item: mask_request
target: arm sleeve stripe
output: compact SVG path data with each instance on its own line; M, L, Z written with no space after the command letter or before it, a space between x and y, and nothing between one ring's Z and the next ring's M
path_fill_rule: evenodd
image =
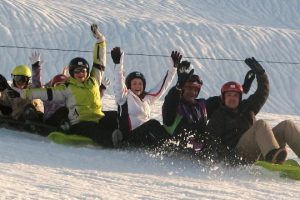
M47 92L48 100L51 101L53 100L53 93L51 88L47 88Z

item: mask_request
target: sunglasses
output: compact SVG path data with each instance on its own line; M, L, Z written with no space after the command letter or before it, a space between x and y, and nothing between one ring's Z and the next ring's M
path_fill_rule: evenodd
M73 70L74 74L82 73L86 73L87 71L87 69L85 68L76 68Z
M24 83L28 82L30 78L26 76L20 75L14 75L13 78L14 81L17 82L23 82Z

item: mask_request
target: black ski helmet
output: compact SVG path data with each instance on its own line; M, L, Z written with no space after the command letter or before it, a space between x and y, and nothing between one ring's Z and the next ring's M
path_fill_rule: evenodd
M74 77L74 69L79 68L79 67L86 68L89 75L89 64L85 59L80 57L75 57L77 58L73 58L70 62L68 68L69 66L69 72L70 76Z
M131 82L134 78L138 78L142 80L143 84L143 91L145 91L146 85L146 81L144 76L141 72L133 71L135 72L131 72L126 78L125 83L127 88L130 89L131 89Z

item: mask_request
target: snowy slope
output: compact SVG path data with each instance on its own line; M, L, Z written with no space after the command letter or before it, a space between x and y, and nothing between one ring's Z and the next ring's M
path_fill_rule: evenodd
M4 0L0 2L0 33L2 45L49 48L55 49L91 51L94 41L91 36L89 25L94 21L100 26L107 38L109 51L115 46L121 46L127 53L138 54L136 53L162 55L168 56L173 49L180 50L185 56L207 58L219 58L243 60L247 57L253 56L262 61L275 61L300 63L299 56L300 49L299 45L300 39L299 29L300 22L299 1L295 0L284 1L278 0L209 0L162 1L154 0L145 2L141 0L117 1L95 1L68 0L62 2L58 0L49 1L19 0L14 1ZM300 98L296 91L300 91L300 82L297 76L300 72L299 65L268 63L262 63L269 75L271 83L271 92L270 97L263 111L283 114L299 114ZM229 80L242 81L248 67L242 62L191 59L197 73L201 75L205 84L201 96L206 97L217 94L222 84ZM124 58L127 72L138 69L146 74L149 88L160 79L160 75L165 71L169 63L169 59L165 57L153 57L128 55ZM40 50L45 61L44 71L45 81L60 71L74 56L84 56L91 62L92 58L91 52L59 51ZM28 58L33 49L0 48L2 68L1 72L9 76L12 67L22 63L30 64ZM109 78L112 74L112 63L108 54L107 74Z
M125 58L125 67L127 72L138 70L143 72L147 78L147 88L151 88L159 79L170 63L167 57L173 49L180 50L185 56L200 58L231 59L241 60L253 56L262 61L275 61L299 63L300 41L300 2L296 0L170 0L163 1L155 0L148 1L138 0L117 1L91 0L39 0L1 0L0 5L0 49L1 73L8 77L12 68L22 63L30 65L28 57L34 49L3 47L9 46L46 48L39 49L45 62L43 73L45 82L60 71L73 57L82 56L92 62L91 52L94 41L90 33L89 25L94 22L100 26L107 39L108 52L115 46L121 46L127 54ZM271 173L254 166L247 168L228 168L218 165L212 166L187 159L157 155L141 151L125 151L67 147L54 144L41 137L0 128L0 199L255 199L299 199L300 195L299 189L300 183L279 177L278 173ZM292 119L300 126L300 97L299 64L290 64L262 62L269 76L271 84L271 94L259 117L266 119L273 125L284 119ZM224 82L230 80L242 81L248 69L244 62L237 61L202 59L190 59L198 74L203 78L204 84L200 96L204 97L219 94L219 89ZM111 87L104 101L104 107L109 110L115 108ZM153 118L161 119L161 101L153 109ZM112 62L108 53L107 77L112 78ZM138 56L133 54L162 55L160 56ZM289 151L289 158L296 158L295 154ZM253 84L252 93L257 87Z

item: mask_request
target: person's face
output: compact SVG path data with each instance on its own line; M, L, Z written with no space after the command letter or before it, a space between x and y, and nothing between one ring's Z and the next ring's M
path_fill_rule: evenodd
M29 81L29 77L18 75L13 77L15 84L16 87L20 89L23 89L27 87Z
M240 98L240 94L237 92L225 92L224 97L225 99L224 100L225 106L231 109L236 109L239 105Z
M87 76L88 72L87 74L87 70L86 68L78 67L79 68L75 68L73 72L74 72L74 78L78 81L82 83L83 82L86 80Z
M131 80L130 86L131 86L130 88L133 93L138 96L142 94L143 92L143 81L139 78L135 78Z
M187 86L189 85L185 86L184 85L182 92L183 90L182 97L186 102L187 102L191 104L195 103L195 99L196 99L199 93L200 88L199 87L191 86Z

